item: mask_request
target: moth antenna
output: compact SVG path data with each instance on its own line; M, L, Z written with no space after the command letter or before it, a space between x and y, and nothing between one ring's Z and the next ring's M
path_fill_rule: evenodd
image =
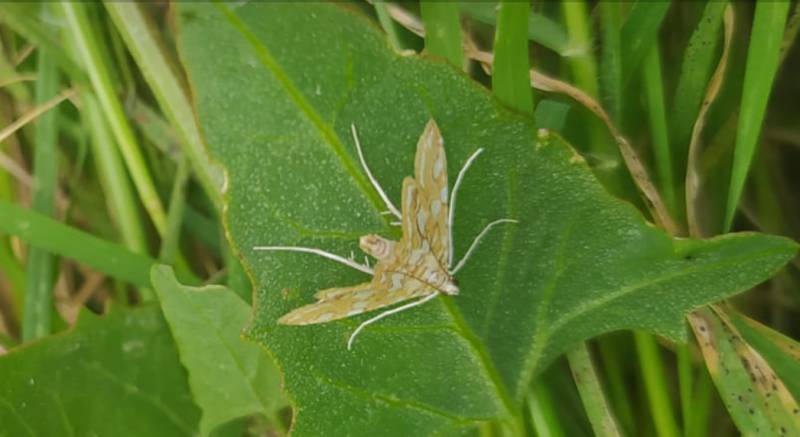
M261 251L284 251L308 253L314 254L340 263L370 275L374 275L374 271L369 267L358 263L353 260L345 258L340 256L320 249L314 248L294 246L255 246L252 250Z
M368 178L391 213L399 219L401 218L401 213L393 204L372 174L365 160L358 137L355 125L351 123L351 130L360 162Z
M401 226L402 224L402 222L398 221L394 221L390 222L390 225L395 226Z
M479 148L470 156L460 170L458 174L450 197L450 201L448 217L448 242L449 246L447 263L448 267L452 266L453 258L453 235L452 237L453 228L454 214L456 202L456 196L462 182L464 176L467 170L472 164L475 159L483 152L484 148Z
M500 219L492 222L487 225L478 235L473 241L471 245L463 257L456 265L451 272L450 271L451 276L456 274L465 264L468 259L476 248L485 234L489 232L493 226L503 223L518 223L518 220L512 219Z
M369 325L391 315L423 304L429 301L439 295L438 291L433 293L418 300L383 312L374 317L367 320L358 326L349 337L346 349L351 350L354 339L361 331Z

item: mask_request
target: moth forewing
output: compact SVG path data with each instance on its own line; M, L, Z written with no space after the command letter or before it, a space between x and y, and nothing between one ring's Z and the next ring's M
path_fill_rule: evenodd
M416 213L416 218L421 234L425 235L430 244L432 253L447 267L450 247L449 241L450 235L448 220L449 211L448 206L448 184L447 163L443 139L436 122L430 119L418 143L415 160L415 178L420 192L419 207Z

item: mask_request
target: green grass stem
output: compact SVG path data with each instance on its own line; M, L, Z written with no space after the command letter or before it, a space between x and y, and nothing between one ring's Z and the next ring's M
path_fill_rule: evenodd
M461 31L459 19L459 8L457 3L453 2L431 1L420 1L422 17L426 31L425 38L425 48L428 53L445 58L454 65L460 68L464 67L464 60Z
M645 388L658 437L676 437L680 435L676 422L669 394L669 386L666 380L664 365L657 342L652 335L641 331L635 331L634 336Z
M790 4L788 1L769 1L756 4L744 78L737 135L723 225L724 231L729 231L732 227L735 214L738 207L748 173L758 142L771 90L776 76L783 33Z
M494 56L492 79L492 92L499 100L508 106L524 114L533 115L533 96L530 84L527 30L530 7L529 2L501 1L494 44Z
M21 334L23 342L46 336L51 333L51 321L53 310L53 286L55 279L56 260L52 254L45 250L30 248L26 268L26 287L24 311ZM55 107L39 116L35 123L35 144L33 166L32 209L45 216L53 216L55 212L55 197L58 175L58 133L57 126L58 108ZM35 90L35 104L40 105L44 104L59 93L58 70L47 49L38 50L37 79ZM44 8L50 7L45 4Z
M163 207L143 157L142 152L115 91L109 71L110 66L106 64L106 58L102 52L95 32L86 16L85 4L72 2L59 3L62 7L68 23L67 29L89 75L92 86L119 148L141 200L159 234L163 234L166 227L166 218Z

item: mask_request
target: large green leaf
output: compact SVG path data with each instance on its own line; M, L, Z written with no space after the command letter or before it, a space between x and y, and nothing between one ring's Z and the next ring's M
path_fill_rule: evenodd
M184 369L180 365L173 341L157 307L150 306L135 310L115 310L103 318L87 313L83 314L74 330L44 339L19 348L0 358L0 436L190 436L196 434L200 413L191 398Z
M218 426L240 417L260 414L272 420L276 417L276 411L283 405L277 369L261 346L241 339L240 332L250 318L250 309L232 290L221 286L189 287L179 284L170 266L158 265L151 269L151 279L166 318L176 340L182 362L188 370L190 386L197 402L203 411L200 423L201 434L207 435Z
M532 377L550 361L581 340L612 330L642 328L677 340L685 337L683 317L688 310L733 294L765 280L795 253L796 245L787 239L751 234L731 235L707 241L674 240L644 221L634 208L605 193L581 158L557 136L537 133L535 124L500 107L485 90L445 62L395 54L380 33L364 18L340 5L256 3L241 5L182 3L178 7L179 49L193 88L199 118L212 154L227 168L226 219L228 235L241 252L256 284L256 310L250 336L264 343L277 357L295 408L295 435L320 435L335 428L339 434L373 435L390 429L400 435L446 433L497 418L519 427L521 401ZM328 260L302 253L254 252L255 245L293 245L317 247L344 255L357 250L357 237L371 232L398 238L397 228L390 227L378 196L359 167L350 131L351 123L358 127L367 162L396 204L403 176L412 174L416 140L430 116L438 122L445 140L451 181L468 156L480 146L486 149L466 175L458 200L454 229L456 259L462 255L475 235L491 220L510 216L520 222L491 232L458 276L462 295L444 298L370 326L358 339L352 352L344 348L348 335L366 315L326 324L298 327L277 326L277 317L312 300L312 293L321 288L354 284L368 279L365 275Z

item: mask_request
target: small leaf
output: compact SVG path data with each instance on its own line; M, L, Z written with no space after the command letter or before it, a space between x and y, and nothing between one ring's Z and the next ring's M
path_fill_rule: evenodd
M509 430L522 432L522 402L532 378L549 362L582 340L613 330L641 328L678 340L685 338L684 314L693 309L763 282L797 252L789 239L753 234L730 235L704 241L674 239L647 223L633 207L607 195L580 157L561 138L506 110L484 90L446 62L396 54L368 20L342 6L308 3L302 10L278 3L250 3L230 9L226 4L181 3L178 7L179 49L194 90L198 114L211 154L228 169L226 233L239 250L256 284L255 319L248 335L270 348L285 373L285 383L295 408L294 435L320 435L334 428L341 434L377 434L391 428L396 434L453 434L489 420L502 421ZM500 218L516 218L520 222L490 231L458 276L461 293L391 317L364 330L353 351L346 351L347 336L367 315L325 324L297 327L277 326L276 318L310 301L318 289L356 284L368 279L364 274L308 253L254 252L254 245L286 245L316 247L345 256L357 250L358 237L372 232L397 239L399 230L390 226L379 197L361 170L349 129L356 125L369 167L396 204L403 177L412 174L415 144L429 118L436 119L444 138L451 182L468 157L479 147L486 149L467 173L460 188L454 223L455 255L458 260L487 223Z
M11 436L195 436L200 412L191 399L185 371L180 365L174 343L159 311L154 305L134 310L116 309L106 316L99 317L87 312L82 314L75 328L69 332L49 337L10 351L0 359L0 434Z
M248 342L241 338L240 332L250 318L250 309L233 291L221 286L210 286L199 288L186 287L177 281L170 267L156 264L151 271L152 284L158 296L166 318L178 346L181 361L188 370L190 385L195 399L203 411L200 423L201 434L207 435L218 426L240 417L261 413L268 418L273 418L276 410L284 404L280 392L280 382L278 372L264 350L257 344Z

